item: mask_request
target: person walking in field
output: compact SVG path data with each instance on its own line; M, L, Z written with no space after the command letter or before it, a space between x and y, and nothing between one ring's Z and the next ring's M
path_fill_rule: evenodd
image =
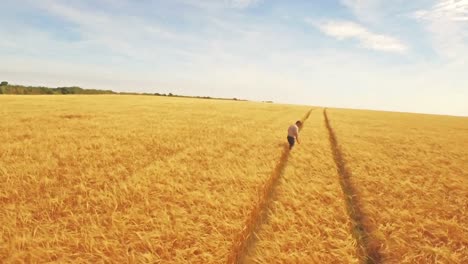
M300 144L299 139L299 128L302 124L302 122L301 121L297 121L295 124L291 125L288 129L288 134L287 139L289 144L289 148L290 150L294 147L296 139L299 145Z

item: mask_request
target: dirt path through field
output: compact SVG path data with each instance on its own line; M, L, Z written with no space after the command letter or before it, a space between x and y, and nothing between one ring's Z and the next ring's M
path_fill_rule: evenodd
M238 263L242 260L247 248L252 242L254 230L257 230L263 221L266 214L266 209L267 209L279 180L287 164L289 156L289 149L288 145L285 145L281 156L269 178L262 187L256 202L245 223L242 231L238 234L228 257L227 263ZM304 126L313 109L310 109L301 120Z
M344 195L348 213L352 223L352 231L357 243L358 251L363 263L381 263L382 260L379 248L380 246L375 239L370 236L372 229L366 216L362 211L358 195L356 189L350 179L352 174L347 167L334 131L329 120L326 109L324 109L323 114L324 114L325 122L329 135L330 146L337 169L340 176L340 182Z

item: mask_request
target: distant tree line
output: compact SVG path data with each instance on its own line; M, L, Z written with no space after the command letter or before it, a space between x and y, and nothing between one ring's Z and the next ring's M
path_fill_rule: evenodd
M64 95L71 94L110 94L133 95L163 96L189 98L207 99L226 100L245 101L245 100L234 98L220 98L205 96L190 96L178 95L171 93L166 94L162 93L146 93L124 92L115 92L111 90L85 89L76 86L70 87L64 87L52 88L40 86L34 86L12 85L5 81L0 82L0 94L30 95L48 95L60 94Z
M26 95L30 95L53 94L115 94L115 92L108 90L85 89L78 87L61 87L55 88L27 86L17 85L13 85L7 84L9 83L5 81L0 83L0 94L7 94Z
M8 84L8 82L0 82L0 94L114 94L115 92L108 90L85 89L78 87L65 87L51 88L39 86L37 87L33 86L13 85Z

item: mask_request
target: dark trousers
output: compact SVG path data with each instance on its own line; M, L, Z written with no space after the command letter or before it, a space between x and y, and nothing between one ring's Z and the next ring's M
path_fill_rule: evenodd
M295 138L290 136L288 136L287 139L289 143L290 148L292 148L294 146L295 142Z

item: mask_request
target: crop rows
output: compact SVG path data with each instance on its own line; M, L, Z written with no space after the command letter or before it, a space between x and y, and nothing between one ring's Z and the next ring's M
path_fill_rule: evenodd
M28 262L91 262L95 261L177 263L183 262L214 263L225 262L234 241L241 229L255 199L258 189L267 179L275 162L279 159L283 145L278 143L277 138L284 136L284 125L304 113L308 108L244 102L191 100L187 99L132 96L29 96L19 97L7 96L1 98L0 110L3 114L0 128L3 139L0 143L0 177L3 185L0 191L0 258L7 262L23 261Z
M313 111L301 135L302 143L291 152L288 163L276 189L273 200L270 204L266 219L256 234L256 238L250 247L244 260L247 263L358 263L355 242L350 232L351 223L346 211L345 200L339 182L339 176L330 152L330 147L327 139L328 133L324 125L322 111Z
M468 132L467 118L331 109L310 111L309 107L243 102L156 97L104 95L99 96L0 96L0 182L0 259L4 262L29 262L209 263L468 263ZM304 114L305 125L301 132L301 144L288 152L285 137L286 127Z
M370 238L380 244L380 250L385 263L468 263L468 213L468 123L466 118L364 111L340 110L330 110L331 123L335 130L352 176L351 180L359 196L363 212L367 216Z

